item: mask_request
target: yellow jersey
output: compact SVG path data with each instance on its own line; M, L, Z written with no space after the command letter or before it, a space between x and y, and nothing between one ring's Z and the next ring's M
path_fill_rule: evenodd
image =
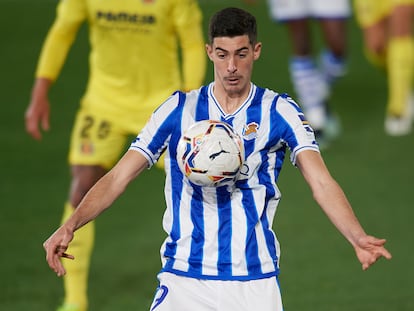
M355 13L357 21L361 27L366 28L372 26L391 14L394 7L401 5L414 5L414 0L354 0Z
M202 28L202 14L197 2L192 0L61 0L57 7L57 16L48 34L40 55L36 76L55 80L59 74L71 46L82 23L87 22L89 26L90 53L89 60L90 74L87 87L81 103L84 108L132 121L144 112L146 118L153 109L159 105L174 91L180 89L187 90L200 87L204 81L206 61ZM179 48L181 49L182 65L180 67L180 56Z

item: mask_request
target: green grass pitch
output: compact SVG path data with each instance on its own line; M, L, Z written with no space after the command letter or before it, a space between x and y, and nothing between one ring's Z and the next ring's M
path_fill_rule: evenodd
M331 104L341 117L344 134L323 154L331 172L343 187L363 225L370 234L388 238L388 247L395 257L389 262L382 260L366 272L362 271L351 247L334 228L313 201L309 190L297 170L287 163L281 174L280 186L283 196L274 224L282 247L280 282L286 310L315 311L414 311L413 226L414 210L412 200L414 185L414 135L392 139L383 133L383 117L387 93L385 76L367 63L362 54L361 33L352 20L349 27L349 73L335 87ZM23 117L29 99L36 62L43 39L55 13L56 0L0 0L0 29L2 41L0 52L1 86L0 159L0 310L15 311L36 311L55 310L63 295L62 283L47 266L42 244L59 223L69 183L69 172L66 162L68 140L75 111L84 88L87 74L87 46L86 27L81 30L62 73L51 94L52 110L52 130L38 143L25 135ZM156 284L156 274L160 267L159 248L164 236L161 226L163 207L163 173L152 169L134 182L112 208L97 220L97 236L90 277L90 310L110 311L115 310L148 310ZM254 80L257 84L293 94L287 69L289 47L285 30L269 20L265 0L253 6L244 5L241 1L200 0L206 23L211 13L224 6L243 6L258 17L260 39L263 43L263 53L255 68ZM206 81L211 81L212 69L210 65ZM316 35L317 48L321 39Z

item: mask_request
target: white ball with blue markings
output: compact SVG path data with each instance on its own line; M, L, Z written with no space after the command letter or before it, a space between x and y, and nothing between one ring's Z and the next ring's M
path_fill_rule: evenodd
M185 131L179 142L177 149L177 158L178 164L182 172L192 184L209 187L233 184L238 178L244 159L244 152L242 140L229 124L220 121L210 120L205 120L194 123L189 129Z

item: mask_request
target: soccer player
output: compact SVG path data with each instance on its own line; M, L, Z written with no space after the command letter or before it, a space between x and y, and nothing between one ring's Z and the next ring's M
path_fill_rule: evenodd
M92 185L110 169L124 151L124 147L129 135L136 135L137 131L142 128L155 108L177 89L188 90L202 86L204 79L207 60L205 53L201 11L196 0L119 1L115 0L96 1L76 0L61 0L57 7L57 15L44 43L38 65L30 104L26 112L26 131L36 139L41 139L41 129L49 130L49 104L48 95L49 89L58 76L79 28L86 21L89 27L90 54L89 59L90 72L89 79L73 128L70 145L69 160L72 176L69 197L65 205L63 221L67 219ZM64 279L65 297L61 311L86 311L88 306L87 293L87 281L90 259L94 238L94 224L92 223L77 232L71 251L80 260L64 262L68 273Z
M291 41L292 53L289 64L291 78L295 91L309 121L313 127L321 145L326 146L340 134L340 125L338 117L332 112L328 104L333 82L344 75L346 71L346 24L351 11L349 0L298 0L294 1L268 0L271 16L274 21L281 22L286 26ZM325 45L318 57L314 51L311 27L313 20L319 24Z
M322 158L312 130L299 106L288 96L255 85L251 80L254 62L260 57L262 45L257 39L256 19L249 12L236 8L226 8L212 16L209 28L209 42L206 46L207 53L214 66L214 82L186 93L178 91L171 95L156 111L119 162L91 188L70 218L44 242L48 265L60 276L66 274L60 258L74 258L67 250L75 231L94 219L111 205L133 179L159 159L161 152L165 149L166 171L165 190L166 208L162 224L168 236L161 248L163 266L159 275L159 287L150 309L156 311L205 311L209 310L226 311L279 311L283 310L278 280L280 249L272 224L281 195L277 186L278 177L288 148L291 162L296 165L311 189L315 199L331 221L351 244L364 271L382 257L390 259L391 255L384 247L385 241L366 234L355 215L343 191L330 174ZM208 119L222 121L230 124L243 140L245 155L243 167L239 178L234 184L215 187L202 187L191 183L180 170L176 159L178 143L184 131L195 122Z
M386 113L384 125L385 131L388 135L395 136L400 136L409 134L412 129L412 123L414 99L412 92L414 68L414 41L413 34L414 0L355 0L355 9L357 19L363 31L367 59L376 66L386 70L388 82L388 102L386 106Z

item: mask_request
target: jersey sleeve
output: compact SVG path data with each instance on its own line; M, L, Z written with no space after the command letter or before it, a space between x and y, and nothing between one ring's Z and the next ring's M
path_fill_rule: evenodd
M205 54L202 20L202 13L196 1L192 0L178 0L173 12L173 16L177 30L180 42L183 58L182 70L183 76L183 86L186 91L199 88L203 84L206 70L206 52ZM193 68L199 68L196 70Z
M305 150L311 150L319 152L319 148L315 138L314 132L312 128L298 104L291 98L285 94L279 97L277 105L277 109L284 120L283 140L285 141L291 151L290 158L293 165L296 165L296 158L299 153Z
M41 50L36 72L36 77L48 78L53 81L57 78L66 59L69 50L75 38L80 25L86 20L87 16L86 0L61 0L57 6L56 17L47 35Z
M148 161L150 167L156 163L168 144L172 133L177 124L177 118L176 114L179 101L179 92L177 92L172 95L159 107L153 112L149 120L130 146L128 150L134 150L140 152Z

